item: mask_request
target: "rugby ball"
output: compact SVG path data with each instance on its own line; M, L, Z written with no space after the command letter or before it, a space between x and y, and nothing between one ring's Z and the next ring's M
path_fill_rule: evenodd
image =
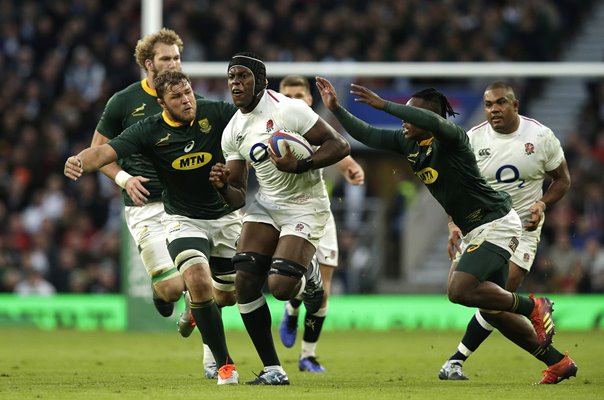
M282 157L286 152L285 142L289 145L290 150L298 160L306 159L314 153L310 144L302 135L293 131L282 129L274 132L269 139L269 145L271 149L278 157Z

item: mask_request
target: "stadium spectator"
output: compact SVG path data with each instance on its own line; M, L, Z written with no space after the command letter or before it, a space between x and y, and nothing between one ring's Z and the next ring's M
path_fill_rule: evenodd
M25 254L22 259L23 264L22 265L25 272L25 277L15 285L14 292L19 295L26 296L34 295L49 296L56 293L54 286L43 277L43 273L30 264L29 265L28 255Z

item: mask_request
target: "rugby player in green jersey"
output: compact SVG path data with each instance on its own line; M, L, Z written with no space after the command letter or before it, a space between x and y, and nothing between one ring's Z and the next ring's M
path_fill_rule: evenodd
M456 269L450 273L448 284L448 297L451 302L485 310L484 315L509 338L522 345L525 350L533 352L547 352L551 350L551 342L555 331L552 316L552 302L546 298L525 297L505 290L508 271L508 260L515 250L522 231L522 223L517 213L512 209L510 196L504 192L497 191L488 186L480 172L466 132L460 127L446 120L447 116L455 114L445 96L433 89L427 89L413 94L406 106L386 101L365 87L353 84L351 94L355 96L355 101L364 103L402 119L404 129L394 130L373 128L352 115L339 104L336 91L328 80L317 76L317 86L324 103L351 136L372 148L394 151L403 155L410 164L412 169L460 229L464 236L462 246L464 250ZM518 320L506 327L499 327L496 319L490 317L502 311L522 315L529 319L535 330L525 329Z
M167 251L161 225L159 221L164 212L161 198L162 188L154 168L149 159L141 154L134 154L117 162L113 162L101 168L102 172L124 189L122 195L125 206L125 220L139 250L143 264L152 280L154 289L154 303L162 316L170 316L173 311L173 303L179 299L184 289L184 283L177 272ZM183 47L183 42L173 30L163 29L138 41L135 52L136 61L147 76L143 79L114 94L106 105L93 137L91 146L102 145L120 134L123 130L139 121L163 111L158 103L153 80L158 73L168 69L180 70L180 53Z
M227 348L221 316L217 305L232 305L236 302L234 290L234 269L230 260L235 254L235 244L241 229L241 214L224 202L223 198L209 181L209 173L212 163L224 161L221 146L222 132L237 109L230 103L195 98L189 77L180 71L168 70L157 75L154 80L158 103L163 111L131 126L105 144L85 149L77 155L68 158L65 165L65 175L75 181L85 172L93 172L110 163L138 153L145 155L153 164L163 188L163 201L165 212L162 221L170 255L185 283L191 298L190 305L193 316L206 344L210 347L218 367L218 384L238 384L238 374Z
M544 211L563 197L569 191L571 178L561 145L552 130L533 119L518 114L519 103L511 86L503 82L494 82L484 90L483 101L486 120L467 132L480 170L489 185L498 190L503 190L511 196L514 208L525 224L517 249L509 261L509 271L506 290L516 291L530 270L536 253L544 220ZM487 322L478 309L469 322L465 333L456 350L440 369L438 376L440 380L467 380L462 367L467 359L493 331L494 326ZM563 380L576 375L578 367L570 357L552 348L545 352L537 351L533 355L548 366L539 384L556 384ZM462 236L460 231L453 222L449 222L448 252L454 269L463 249L459 246ZM522 319L520 315L503 312L491 317L501 319L498 324L505 327L506 319ZM544 179L547 175L551 181L544 193Z
M113 162L100 169L107 177L115 181L123 190L124 214L126 223L138 249L143 264L152 282L153 302L159 313L166 318L172 315L174 307L173 303L179 300L185 288L184 282L173 263L165 243L165 236L161 219L165 213L162 201L162 187L152 162L143 154L134 154L117 162ZM160 72L167 70L181 71L181 53L184 44L178 34L172 30L163 28L157 32L144 36L137 44L134 55L138 65L146 74L145 78L114 94L107 103L94 134L91 146L98 146L106 143L128 127L148 117L161 112L153 80ZM188 337L194 329L195 325L190 313L188 293L184 295L186 307L178 322L178 330L183 337ZM215 378L217 373L215 361L208 346L204 345L203 363L206 377Z

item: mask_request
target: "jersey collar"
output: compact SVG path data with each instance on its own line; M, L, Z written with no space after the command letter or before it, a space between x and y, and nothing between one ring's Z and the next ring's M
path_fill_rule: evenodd
M434 139L433 137L428 138L430 139L426 139L419 142L419 146L423 146L422 147L426 146L430 146L432 143Z
M178 127L185 126L186 124L174 121L169 118L168 115L165 110L163 111L162 112L162 118L166 124L167 124L172 127ZM192 126L194 122L194 120L192 120L189 125L190 126Z
M142 87L145 92L154 97L157 97L157 93L155 89L150 88L148 84L147 79L146 78L141 81L141 83Z

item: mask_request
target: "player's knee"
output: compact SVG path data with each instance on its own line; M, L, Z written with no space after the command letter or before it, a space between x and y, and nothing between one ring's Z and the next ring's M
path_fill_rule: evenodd
M178 276L172 279L164 280L154 283L155 290L160 296L163 300L170 302L175 302L179 300L185 288L182 278L178 274Z
M274 258L269 271L269 288L274 297L280 300L289 300L295 295L294 290L297 284L301 279L307 269L307 268L302 265L290 260L279 258Z
M214 298L217 305L225 307L226 306L231 306L235 305L237 301L236 300L235 291L226 292L224 291L216 291L215 289L214 294Z
M461 275L454 273L451 278L448 285L448 298L453 303L468 306L472 306L473 301L477 282L472 278L468 278L470 274Z
M252 275L259 275L266 276L271 264L271 257L257 253L253 252L242 252L235 255L232 260L233 265L236 271L242 271L248 273Z
M447 292L449 301L456 304L461 304L462 302L463 291L461 287L456 283L455 279L451 279L449 282L448 288Z
M262 288L264 284L271 261L270 257L258 253L250 252L237 253L233 258L233 265L236 271L235 284L237 301L240 303L248 303L258 298L262 293Z
M468 290L459 286L455 285L449 285L448 292L448 297L451 302L455 304L459 304L469 306L470 300L469 294Z
M188 269L194 266L205 266L209 265L208 259L206 255L201 251L196 249L188 249L182 251L176 255L175 260L176 267L183 276Z

